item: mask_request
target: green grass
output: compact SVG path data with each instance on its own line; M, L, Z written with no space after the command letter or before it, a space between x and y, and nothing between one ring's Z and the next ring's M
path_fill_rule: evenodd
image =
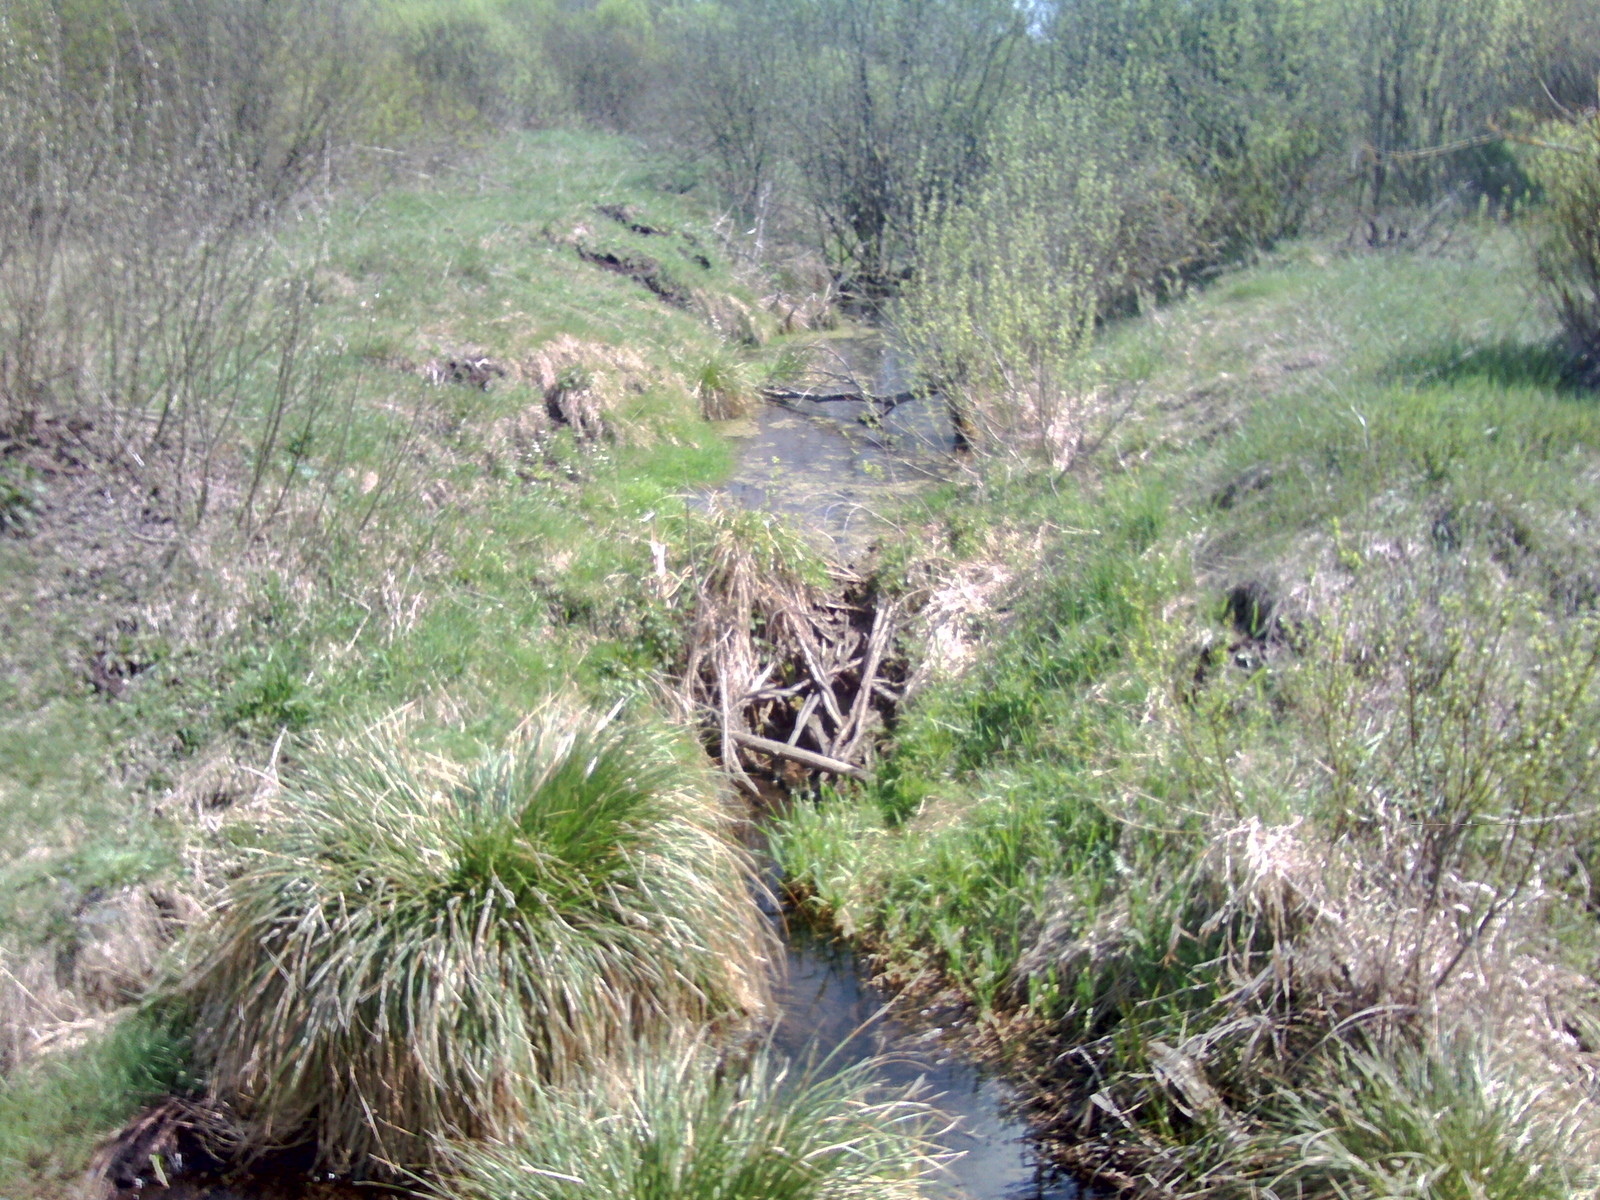
M1464 1040L1430 1053L1406 1046L1352 1054L1328 1068L1325 1089L1286 1098L1292 1135L1286 1140L1291 1162L1270 1184L1311 1200L1374 1200L1396 1196L1424 1196L1432 1200L1560 1200L1595 1194L1595 1178L1576 1179L1563 1138L1577 1131L1558 1118L1552 1122L1540 1088L1506 1078L1505 1064L1494 1064L1485 1049Z
M330 1169L361 1174L415 1168L435 1160L438 1137L498 1137L519 1128L529 1088L568 1085L647 1039L759 1007L768 969L765 928L750 895L750 866L728 840L729 829L709 777L657 731L553 712L528 722L509 747L460 766L428 755L397 725L324 745L285 799L286 818L246 860L230 885L214 929L205 930L183 992L197 1010L197 1055L214 1091L238 1111L259 1146L311 1137Z
M657 189L650 161L622 139L557 133L505 139L441 177L336 200L330 212L280 232L287 258L318 261L314 333L332 409L298 469L310 473L289 508L321 505L316 524L305 513L285 521L278 543L244 547L217 529L165 574L93 553L41 526L34 538L0 537L0 566L9 596L6 713L0 720L0 878L8 882L0 930L26 934L59 881L79 894L111 882L73 865L100 843L153 847L137 877L161 876L191 833L164 799L198 751L241 738L265 751L277 737L450 690L473 696L477 718L506 730L548 693L574 687L607 700L641 686L662 664L669 635L654 597L637 582L652 537L667 537L684 492L718 479L730 466L727 445L700 417L690 381L675 363L734 361L705 317L669 307L636 283L582 262L563 238L581 224L612 241L671 244L706 295L752 301L722 261L698 200ZM637 356L639 392L621 384L617 434L603 446L581 447L559 429L536 460L518 461L505 432L523 413L544 407L538 389L510 379L482 392L470 386L430 387L401 365L472 350L517 363L563 335ZM117 704L90 690L88 663L105 644L143 668ZM598 204L626 204L640 219L693 237L643 238L597 212Z
M0 498L22 525L0 531L0 678L0 941L23 959L76 943L80 914L120 887L203 891L232 852L232 806L248 805L270 770L297 765L320 730L360 726L403 706L422 712L429 742L455 753L499 743L554 695L576 704L648 706L683 649L684 614L653 576L652 542L667 546L672 571L685 569L696 527L684 497L729 471L729 445L701 416L695 364L727 381L746 370L724 336L762 334L756 295L733 277L702 198L664 187L661 169L630 141L591 134L551 133L500 138L428 177L415 172L364 195L346 193L274 231L284 262L312 273L309 333L326 408L308 436L285 436L267 479L292 485L280 517L248 535L219 518L166 555L125 533L122 512L52 510L65 494L27 478ZM542 354L562 376L592 381L604 428L592 437L550 423L539 375ZM650 259L692 298L688 308L669 306L640 283L581 260L573 242ZM505 365L488 389L424 381L422 363L472 353ZM90 663L98 653L140 668L115 701L90 687ZM48 1141L22 1104L0 1109L0 1137ZM616 204L667 235L641 235L599 212ZM129 1114L138 1097L112 1089L98 1099ZM0 1194L22 1185L0 1171Z
M630 1064L625 1074L593 1080L578 1089L544 1096L522 1137L514 1142L465 1147L450 1191L464 1200L847 1200L912 1197L923 1194L917 1181L938 1165L928 1141L935 1113L924 1102L886 1090L876 1079L877 1064L869 1060L834 1072L792 1065L764 1047L743 1061L718 1064L702 1045Z
M139 1106L190 1084L188 1036L157 1015L142 1013L123 1018L104 1035L9 1077L0 1093L0 1186L7 1197L51 1197L67 1194L101 1139L111 1134Z
M1017 1048L1075 1133L1069 1156L1165 1195L1239 1195L1289 1133L1274 1096L1317 1087L1306 1064L1368 1027L1397 1022L1420 1040L1474 1025L1575 1087L1557 1045L1562 1021L1585 1028L1590 1007L1556 982L1570 968L1591 979L1596 936L1583 908L1596 831L1589 803L1600 706L1596 669L1600 406L1551 368L1551 325L1502 276L1527 267L1514 237L1478 230L1471 254L1342 256L1305 244L1146 319L1110 330L1088 373L1141 397L1102 453L1067 477L993 463L979 483L935 497L885 578L919 586L965 558L1000 563L1014 580L974 637L981 650L958 677L935 677L902 713L886 760L866 791L791 811L776 842L791 885L817 913L873 951L890 974L957 989L980 1012L1030 1031ZM1363 1142L1308 1195L1399 1195L1372 1183L1386 1151ZM1535 1033L1508 1020L1525 985L1548 997ZM1267 607L1246 618L1231 595L1246 585ZM1593 1155L1574 1139L1559 1170L1578 1171ZM1331 1069L1360 1096L1355 1058Z

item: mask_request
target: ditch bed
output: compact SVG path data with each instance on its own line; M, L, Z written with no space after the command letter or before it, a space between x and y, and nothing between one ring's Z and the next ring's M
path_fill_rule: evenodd
M799 1061L825 1059L838 1070L872 1057L886 1060L882 1074L891 1087L923 1083L951 1124L938 1141L956 1156L926 1191L935 1200L1091 1200L1093 1193L1045 1165L1009 1087L959 1052L956 1036L922 1013L908 1012L874 982L868 965L846 945L825 938L776 905L769 913L785 948L785 973L777 989L776 1045ZM735 471L720 495L738 504L778 514L828 541L836 558L849 564L865 556L873 542L892 530L878 515L888 505L954 473L957 438L942 400L936 396L912 397L887 406L836 398L818 402L786 395L782 402L769 402L734 435L741 439ZM904 395L905 384L894 360L874 338L831 341L843 388L868 395ZM779 789L763 787L757 811L787 802ZM863 597L846 593L839 602L862 606ZM866 612L857 624L876 625L877 612ZM772 894L783 895L781 880L772 879ZM760 731L783 737L782 728Z

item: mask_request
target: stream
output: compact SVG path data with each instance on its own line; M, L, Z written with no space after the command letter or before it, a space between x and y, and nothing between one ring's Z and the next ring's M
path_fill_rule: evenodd
M877 514L882 508L952 474L955 439L943 403L935 396L900 404L881 416L869 403L857 401L763 403L753 417L728 424L727 431L737 444L735 468L727 482L714 493L748 508L761 509L788 517L798 526L831 540L834 554L844 562L860 558L885 528ZM872 393L887 395L906 389L907 383L896 361L875 338L830 338L825 344L833 375Z
M950 1120L936 1140L952 1157L947 1166L924 1186L928 1200L1091 1200L1095 1194L1044 1166L1007 1086L958 1052L948 1032L895 1007L890 996L872 984L868 967L842 943L825 941L767 900L767 915L785 945L785 968L777 986L778 1014L771 1033L775 1046L801 1064L825 1061L836 1069L875 1058L885 1085L896 1089L921 1084L920 1093ZM739 441L736 470L723 487L700 498L707 505L720 496L737 504L781 514L830 542L840 561L858 561L891 526L878 515L885 507L955 473L954 438L944 405L936 396L901 403L883 415L862 401L763 403L758 413L729 430ZM161 1196L168 1200L275 1200L312 1196L343 1200L373 1192L342 1181L313 1182L286 1164L231 1183L202 1172L167 1186L115 1194ZM905 390L892 359L875 339L831 339L827 349L856 390L883 395ZM760 853L761 833L753 828L754 848ZM776 880L768 880L771 895L782 894Z
M957 1156L925 1189L932 1200L1091 1200L1092 1193L1040 1164L1028 1130L1004 1084L955 1052L940 1028L921 1028L893 1009L888 995L871 984L868 969L845 945L827 942L780 912L770 912L786 948L786 971L779 987L775 1044L800 1062L829 1056L839 1069L873 1056L888 1056L882 1073L888 1085L904 1087L920 1081L952 1125L938 1140ZM864 402L771 402L731 431L740 442L735 471L719 493L740 504L777 513L830 540L838 559L858 560L889 527L878 515L879 508L953 474L955 440L944 405L936 396L900 404L879 420ZM896 364L875 339L854 338L829 341L829 351L858 389L888 395L906 388Z
M930 1200L1089 1200L1089 1194L1039 1162L1025 1124L1012 1110L1007 1087L949 1049L939 1028L918 1029L886 1012L891 997L869 983L862 963L843 945L825 943L806 929L795 926L786 930L787 973L778 990L780 1015L774 1037L775 1045L801 1063L833 1053L832 1062L841 1068L874 1056L889 1056L879 1073L890 1086L907 1087L921 1080L927 1098L954 1123L939 1139L945 1149L960 1154L923 1187Z

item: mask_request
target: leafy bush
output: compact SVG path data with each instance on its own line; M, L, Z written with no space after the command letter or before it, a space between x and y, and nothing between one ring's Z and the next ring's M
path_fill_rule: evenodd
M1533 180L1543 191L1546 203L1538 219L1541 231L1536 263L1541 288L1561 318L1578 377L1589 383L1600 383L1600 114L1592 114L1564 125L1547 126L1541 149L1528 156Z
M1202 205L1195 183L1140 130L1151 118L1132 95L1085 95L1057 98L1027 115L1011 114L992 142L989 171L959 203L931 203L920 213L920 261L896 320L924 373L948 388L958 428L968 439L1000 444L1021 435L1033 439L1058 461L1069 462L1092 437L1101 411L1073 368L1092 342L1096 323L1112 304L1161 288L1197 256Z
M662 734L580 715L547 715L531 721L510 745L464 768L416 751L395 726L340 742L322 742L292 795L291 814L247 860L189 974L186 988L199 1008L197 1051L217 1093L236 1106L260 1145L315 1134L322 1161L334 1169L379 1172L432 1161L437 1137L472 1138L508 1133L526 1116L526 1088L569 1081L646 1037L755 1007L764 1000L766 931L750 893L748 862L726 839L723 818L707 778L677 758Z
M925 1139L932 1113L927 1106L904 1095L884 1095L875 1079L876 1063L862 1062L830 1076L796 1069L763 1048L746 1063L717 1065L699 1046L635 1065L621 1078L595 1080L578 1089L544 1096L534 1110L524 1136L514 1142L467 1148L452 1193L464 1200L882 1200L921 1196L917 1180L935 1164Z

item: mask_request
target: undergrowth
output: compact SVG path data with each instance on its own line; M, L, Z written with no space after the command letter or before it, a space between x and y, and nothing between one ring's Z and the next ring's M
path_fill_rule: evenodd
M598 1077L580 1089L544 1096L521 1140L506 1143L463 1147L452 1190L466 1200L684 1200L712 1196L728 1200L846 1200L919 1196L919 1180L935 1170L939 1160L929 1140L936 1112L916 1097L886 1089L877 1079L878 1064L870 1060L834 1071L787 1062L766 1046L742 1061L717 1064L703 1045L692 1045L633 1065L625 1077Z
M702 414L712 389L736 390L771 323L723 253L707 207L631 144L591 133L503 136L452 154L433 175L403 168L368 195L354 187L300 206L263 235L262 255L315 265L298 334L316 354L326 422L282 431L269 479L296 481L269 520L162 523L162 496L128 486L86 487L102 464L62 459L52 441L5 460L0 549L5 710L0 720L0 939L4 949L0 1044L27 1058L63 1042L71 1028L97 1032L160 977L162 957L226 885L239 836L304 764L313 736L407 708L431 751L462 756L501 741L556 694L581 707L649 709L663 692L662 672L682 659L698 520L689 497L728 471L729 447ZM85 1164L76 1149L57 1149L45 1107L6 1105L0 1131L47 1165L0 1170L0 1193L52 1195ZM77 1092L86 1145L132 1113L145 1092L122 1084ZM681 302L667 302L650 279L597 266L579 248L650 260ZM218 497L249 487L249 457L226 445L214 458ZM29 1088L8 1053L0 1094ZM727 999L713 988L700 998L709 1012ZM369 1153L357 1134L346 1162Z
M1545 366L1551 335L1526 298L1496 288L1496 267L1521 251L1504 235L1480 234L1479 249L1451 256L1349 256L1303 245L1207 293L1112 333L1093 366L1142 394L1100 454L1068 475L997 465L965 494L948 493L920 524L918 549L897 551L892 576L925 601L928 643L988 642L960 671L929 663L875 783L860 793L792 809L777 844L791 886L812 910L871 949L891 977L955 991L1011 1032L1009 1058L1059 1132L1062 1158L1153 1195L1509 1196L1584 1193L1597 1163L1588 1031L1598 1015L1590 869L1598 827L1589 801L1600 744L1600 561L1594 554L1600 407ZM974 562L1011 581L984 606L951 607ZM1441 1108L1444 1086L1461 1088L1459 1125L1403 1116Z

